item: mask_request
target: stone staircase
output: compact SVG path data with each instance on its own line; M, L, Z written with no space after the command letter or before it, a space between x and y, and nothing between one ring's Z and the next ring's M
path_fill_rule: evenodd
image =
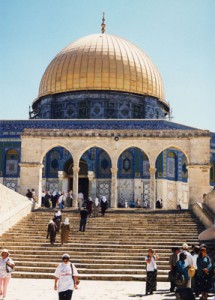
M81 279L96 280L143 280L146 276L144 259L148 248L154 248L159 255L158 268L158 281L167 281L167 274L169 270L168 261L172 246L180 246L185 242L189 244L198 244L198 235L204 228L194 217L189 211L163 211L131 210L110 210L104 217L92 218L88 218L87 229L85 233L79 232L79 212L72 210L63 210L63 219L69 217L71 226L71 230L69 243L62 246L60 244L60 236L57 234L57 240L55 245L50 245L46 237L47 224L54 214L53 210L38 209L30 214L0 237L0 244L2 248L8 248L16 264L16 269L12 277L21 278L53 278L53 273L57 265L61 260L61 255L66 252L70 254L72 260L78 268Z

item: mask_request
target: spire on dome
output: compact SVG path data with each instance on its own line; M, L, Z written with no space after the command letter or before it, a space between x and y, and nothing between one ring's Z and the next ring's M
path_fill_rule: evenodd
M106 33L105 32L105 30L106 24L104 23L105 21L105 17L104 19L105 14L103 11L103 16L102 20L101 29L102 34Z

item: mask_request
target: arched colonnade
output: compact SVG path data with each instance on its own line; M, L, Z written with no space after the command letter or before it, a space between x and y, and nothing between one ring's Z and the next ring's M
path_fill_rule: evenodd
M73 185L74 205L76 205L78 192L79 166L80 160L83 154L91 148L95 147L103 149L107 153L110 158L111 164L111 207L117 207L117 184L118 162L120 155L127 149L134 147L140 149L148 157L150 168L149 167L150 179L150 199L151 207L154 207L156 194L156 182L155 178L156 170L156 161L160 153L166 149L171 148L180 150L186 156L189 181L189 205L201 200L201 195L209 190L210 148L210 138L206 135L199 135L195 136L194 132L190 136L181 135L177 132L172 131L164 136L159 134L145 137L134 133L116 139L114 133L108 136L95 136L95 134L89 134L79 136L75 136L69 132L66 134L62 130L54 133L48 132L38 132L40 133L27 132L22 135L22 154L20 166L20 193L25 194L26 190L34 183L34 187L40 200L43 162L43 158L49 150L55 147L64 147L71 154L73 161Z

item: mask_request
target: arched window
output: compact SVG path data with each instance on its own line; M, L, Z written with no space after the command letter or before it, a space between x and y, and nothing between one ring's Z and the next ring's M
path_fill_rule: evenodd
M170 151L169 151L167 155L167 176L168 178L173 180L177 180L176 175L176 156L174 152Z
M17 176L18 174L18 165L19 155L17 150L15 149L11 149L6 152L6 162L5 175L8 176Z
M132 153L130 151L126 150L121 155L119 161L119 165L118 170L119 168L119 175L120 173L123 177L132 178L134 177L134 161Z
M110 178L111 176L111 169L110 171L111 165L111 161L109 155L105 152L107 151L102 150L101 151L98 158L98 162L97 167L98 165L97 172L97 177L102 178Z

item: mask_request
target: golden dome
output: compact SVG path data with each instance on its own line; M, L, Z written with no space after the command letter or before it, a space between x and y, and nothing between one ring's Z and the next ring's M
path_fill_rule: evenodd
M39 98L46 95L72 91L91 90L105 90L118 91L152 96L158 98L162 102L168 105L165 99L162 79L156 67L145 53L139 48L126 40L116 36L107 34L94 34L82 38L70 44L59 53L52 61L47 68L41 80L39 91Z

